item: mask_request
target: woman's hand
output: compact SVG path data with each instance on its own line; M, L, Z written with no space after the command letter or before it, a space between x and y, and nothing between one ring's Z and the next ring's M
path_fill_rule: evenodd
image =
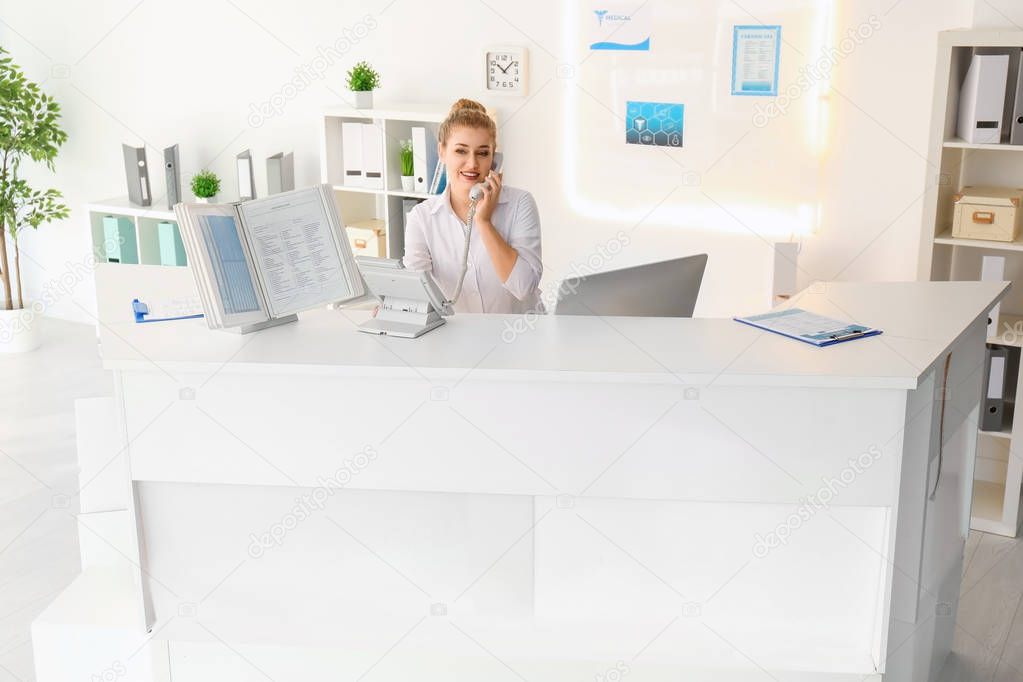
M496 173L491 171L483 181L483 195L477 203L476 209L475 220L486 223L490 223L499 198L502 186L502 173Z

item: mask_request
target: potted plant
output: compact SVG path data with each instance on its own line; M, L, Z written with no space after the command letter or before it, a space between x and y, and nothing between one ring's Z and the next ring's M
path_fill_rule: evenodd
M347 72L348 88L355 93L357 109L368 109L373 107L372 93L380 84L379 74L366 61L361 61Z
M415 187L413 151L412 140L402 140L400 148L401 170L401 181L403 191L412 192Z
M0 307L0 352L22 352L32 350L39 345L38 327L34 318L45 310L45 301L38 301L27 307L24 302L20 267L19 234L26 228L38 228L41 224L69 217L68 207L61 202L62 194L55 189L35 190L18 174L23 160L42 162L52 172L59 147L67 140L67 135L60 127L60 108L55 100L41 91L36 83L28 81L18 66L14 65L6 50L0 47L0 167L0 281L3 285L3 303ZM9 249L13 254L13 265L8 256Z
M210 203L211 199L215 197L219 191L221 182L218 176L210 170L202 170L193 176L191 183L191 189L198 203Z

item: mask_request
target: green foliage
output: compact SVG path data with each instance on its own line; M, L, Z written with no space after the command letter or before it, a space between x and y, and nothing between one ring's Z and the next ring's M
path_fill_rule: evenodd
M11 275L7 257L7 235L11 235L16 271L19 255L17 238L19 231L28 227L35 229L44 223L69 217L69 208L60 201L62 194L53 188L41 191L32 189L19 175L20 164L26 159L43 164L52 172L59 147L67 140L67 135L60 127L60 107L53 98L41 91L38 85L28 80L4 48L0 47L0 279L4 286L4 306L8 309L13 308ZM21 300L20 272L15 280Z
M349 90L357 92L364 91L372 91L380 86L380 78L378 72L373 69L367 62L361 61L352 68L347 73L348 86Z
M413 153L412 140L402 140L400 149L401 167L401 174L406 177L414 175Z
M12 185L12 194L16 219L15 223L19 228L30 227L34 229L38 228L41 224L57 220L69 218L69 208L58 200L64 197L61 192L55 189L33 190L23 179L16 179Z
M213 198L219 191L221 182L218 176L210 170L203 170L194 175L191 181L191 188L194 195L199 198Z

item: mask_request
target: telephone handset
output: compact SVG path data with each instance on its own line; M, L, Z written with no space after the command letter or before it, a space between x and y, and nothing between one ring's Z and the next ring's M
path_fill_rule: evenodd
M495 152L491 170L495 173L500 173L503 165L503 152ZM477 202L483 195L484 187L483 183L476 183L470 191L470 199Z
M470 205L464 232L465 237L460 274L455 293L446 304L452 305L459 299L468 267L468 258L472 227L477 203L484 195L484 183L477 183L470 190ZM503 154L495 151L491 170L495 173L499 173L503 165Z

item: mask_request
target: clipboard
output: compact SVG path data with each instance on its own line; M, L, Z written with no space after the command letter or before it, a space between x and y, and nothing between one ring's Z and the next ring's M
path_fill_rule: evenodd
M790 338L818 347L825 347L845 342L879 335L883 333L880 329L854 323L850 323L809 312L799 308L792 308L746 317L734 317L735 321L766 331Z

